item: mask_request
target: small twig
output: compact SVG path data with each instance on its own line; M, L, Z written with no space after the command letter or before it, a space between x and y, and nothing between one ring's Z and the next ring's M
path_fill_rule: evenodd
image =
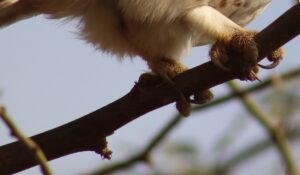
M245 161L261 153L267 149L274 145L272 141L268 139L266 140L262 140L250 145L234 155L229 159L225 161L221 164L216 166L213 170L215 172L220 175L223 175L228 173L232 169L240 164ZM287 138L289 138L289 140L299 140L300 138L300 130L287 130L286 133Z
M38 145L31 139L25 136L18 128L13 122L8 115L4 107L2 106L0 106L0 117L10 130L12 136L16 137L17 139L21 141L28 150L28 151L32 153L38 163L40 164L41 168L42 174L46 175L50 175L52 174L47 162L47 160L44 154Z
M252 114L255 118L266 130L276 145L280 154L286 165L287 170L289 175L299 175L299 174L296 161L294 158L283 129L279 125L275 124L267 114L262 111L256 103L252 100L248 94L244 94L240 96L240 98L244 106L247 110L248 112ZM228 83L233 92L239 92L239 88L238 84L233 81L232 81Z

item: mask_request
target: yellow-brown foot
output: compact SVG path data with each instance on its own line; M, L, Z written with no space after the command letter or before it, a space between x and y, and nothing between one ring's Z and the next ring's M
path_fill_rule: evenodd
M148 60L148 64L152 71L158 75L163 80L171 85L178 91L178 95L176 103L176 107L180 114L184 116L188 116L190 114L191 110L191 102L199 104L200 103L202 104L208 101L212 98L212 95L207 95L212 93L207 93L208 90L204 92L200 92L194 95L194 99L190 100L189 96L185 96L179 88L172 80L175 76L187 70L187 67L180 62L177 61L173 59L163 58L150 62ZM153 82L157 81L152 78L147 77L148 75L143 78L144 79L152 79L149 81Z
M178 98L180 100L177 100L176 105L177 110L184 116L188 116L190 112L191 108L190 103L197 104L204 104L212 100L213 99L213 95L211 91L209 90L205 90L203 91L199 91L201 92L192 95L190 99L190 97L185 97L185 95L183 100L182 97L182 96ZM152 88L156 86L159 86L161 83L166 82L163 78L155 74L151 73L145 73L140 76L135 90L137 90L142 93L147 91L147 88Z
M153 73L145 73L141 75L132 93L142 93L147 92L147 88L152 88L158 86L163 83L166 82L170 84L178 93L178 95L176 103L176 107L180 114L184 116L188 116L189 115L191 110L191 106L188 100L188 97L184 96L184 95L181 91L171 79L172 78L166 77L168 78L160 76Z
M219 67L224 70L233 70L237 72L239 76L239 79L244 80L250 80L252 81L257 79L256 74L258 71L257 62L258 54L258 50L255 42L253 38L254 36L254 32L239 32L235 33L232 37L227 40L217 40L215 44L212 47L210 51L210 56L213 63Z
M216 42L212 47L210 51L210 56L213 63L217 66L224 70L233 70L237 72L239 76L239 79L244 80L251 80L249 81L259 80L256 75L258 71L258 66L265 69L271 69L275 67L279 64L283 57L284 52L282 48L277 49L267 56L268 60L273 63L269 65L262 65L257 63L258 54L258 50L254 38L256 32L242 31L244 32L237 32L230 38L226 40L217 40Z

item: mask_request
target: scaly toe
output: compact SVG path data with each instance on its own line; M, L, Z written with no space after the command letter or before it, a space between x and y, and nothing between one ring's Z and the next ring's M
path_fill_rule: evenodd
M234 61L237 62L237 66L239 66L243 69L247 71L251 70L252 68L256 66L257 62L258 54L258 50L255 42L253 38L254 37L254 33L250 32L239 32L233 36L230 42L230 47L233 57L233 58L238 59Z
M229 58L227 53L226 50L226 46L225 42L220 40L221 41L217 41L212 47L209 53L211 60L214 64L215 65L224 71L230 71L230 69L227 64L230 58Z
M191 111L191 105L186 99L180 98L178 98L180 99L176 101L176 107L178 111L182 116L186 117L190 115Z
M257 63L258 51L255 42L253 38L255 34L254 32L247 32L243 31L235 33L232 37L225 40L217 40L215 44L212 47L210 51L210 56L212 61L215 65L223 70L231 70L237 73L241 80L251 80L256 79L251 71L256 67Z
M259 67L257 65L244 72L240 72L239 75L238 79L239 78L241 80L246 80L253 81L257 80L260 81L260 80L257 75L258 71L259 71Z

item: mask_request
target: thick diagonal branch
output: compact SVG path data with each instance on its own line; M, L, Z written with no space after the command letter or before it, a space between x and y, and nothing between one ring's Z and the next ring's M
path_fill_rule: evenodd
M42 148L49 161L69 154L84 151L92 151L101 152L104 146L105 137L111 135L114 131L146 113L163 106L174 102L177 92L172 90L167 83L163 85L147 90L147 93L133 93L133 90L118 100L106 106L67 124L32 137L32 139ZM292 8L256 36L256 40L259 47L259 58L260 60L273 50L281 46L289 41L300 33L300 3ZM218 85L237 77L237 73L233 72L225 72L214 66L211 62L208 62L183 73L176 77L174 81L184 94L192 94ZM36 165L34 158L25 151L20 142L15 142L0 147L0 172L3 174L11 174L28 168Z

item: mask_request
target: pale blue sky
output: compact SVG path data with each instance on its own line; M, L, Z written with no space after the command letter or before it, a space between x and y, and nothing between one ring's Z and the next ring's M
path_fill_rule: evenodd
M117 99L127 93L132 87L140 74L148 70L145 64L138 58L133 60L127 59L121 63L109 55L105 55L78 39L76 33L76 23L69 23L47 20L41 16L19 22L0 31L0 88L2 92L1 101L6 107L16 124L28 135L34 135L66 123L105 105ZM226 128L232 119L243 112L238 102L232 102L218 108L193 115L185 120L171 136L168 140L193 140L201 147L203 154L207 154L215 140ZM109 146L114 151L113 160L125 159L132 152L143 147L147 142L171 117L176 112L173 104L152 112L134 121L115 132L109 139ZM51 161L50 165L55 174L69 175L91 170L90 169L110 162L101 160L95 153L87 152L73 155ZM273 0L269 8L248 27L258 31L271 22L290 7L289 1ZM262 71L259 76L264 77L271 73L280 72L290 68L300 66L299 58L295 57L299 54L300 39L298 37L285 46L287 54L286 58L277 70ZM191 67L207 61L207 47L193 49L191 53L184 61ZM250 119L250 124L239 144L240 147L247 144L247 140L251 140L251 138L264 137L263 130ZM1 145L12 141L6 127L0 122L0 141ZM216 95L226 93L227 89L223 85L212 89ZM39 174L39 169L33 168L18 174L26 175ZM254 165L261 168L263 163ZM199 130L199 135L193 133ZM275 159L276 155L269 158ZM248 82L242 85L252 84Z

